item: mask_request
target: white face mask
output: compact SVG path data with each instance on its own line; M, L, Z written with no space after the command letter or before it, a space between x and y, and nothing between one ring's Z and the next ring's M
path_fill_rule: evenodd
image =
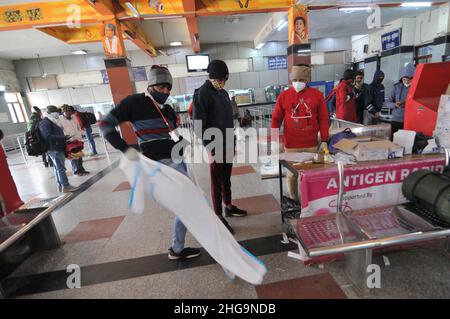
M297 93L301 91L306 87L306 83L304 82L292 82L292 84L294 88Z

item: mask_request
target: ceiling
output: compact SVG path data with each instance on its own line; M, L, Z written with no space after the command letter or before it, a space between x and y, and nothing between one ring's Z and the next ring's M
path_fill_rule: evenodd
M67 44L36 29L21 30L0 32L0 58L13 59L33 58L38 54L42 57L68 55L75 50L83 49L91 53L99 53L103 52L101 43ZM260 13L256 14L242 14L230 16L220 16L198 17L198 23L200 39L200 44L249 41L253 41L272 15L272 13ZM366 22L369 13L362 11L355 11L351 13L346 13L333 8L324 10L311 10L309 14L310 38L337 37L349 36L368 33ZM140 26L154 45L159 48L166 47L173 41L181 41L184 46L190 46L189 32L185 18L173 18L161 20L145 20L140 22ZM403 17L414 16L433 8L381 8L381 15L382 24ZM315 4L313 5L336 3L375 3L381 1L349 0L343 1L316 0L303 2ZM265 41L287 41L287 26L282 30L274 33ZM0 0L0 4L34 2L29 0ZM139 48L131 42L126 40L126 50L138 50Z

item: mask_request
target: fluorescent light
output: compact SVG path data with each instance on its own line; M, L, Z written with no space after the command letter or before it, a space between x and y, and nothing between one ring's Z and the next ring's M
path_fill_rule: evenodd
M265 44L266 43L262 42L260 43L256 46L257 51L258 50L261 49Z
M178 41L172 41L174 42L170 42L170 46L181 46L182 44L182 42Z
M134 16L138 18L140 17L140 15L138 11L133 5L131 2L125 2L125 4L132 13L133 15Z
M370 7L341 7L337 10L342 11L348 12L359 11L370 11L373 9Z
M277 27L277 31L281 31L287 24L288 22L285 20L282 24Z
M310 53L311 51L311 49L301 49L296 52L298 53Z
M285 19L281 19L277 24L275 27L277 29L286 22L288 21Z
M432 3L430 2L405 2L400 5L403 7L431 7Z
M146 15L148 16L143 16L143 19L146 20L163 20L168 19L183 18L183 16L177 15ZM121 20L123 19L118 19Z
M70 52L75 55L80 55L87 54L87 51L85 50L78 50Z

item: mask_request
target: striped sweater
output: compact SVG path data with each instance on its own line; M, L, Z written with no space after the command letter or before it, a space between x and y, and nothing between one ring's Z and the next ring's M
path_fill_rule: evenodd
M163 119L150 98L143 93L141 94L134 94L125 98L103 119L99 123L100 129L105 137L112 146L124 152L128 149L128 145L120 136L115 127L121 123L127 121L131 122L137 137L139 145L144 155L154 160L158 160L171 157L172 148L175 144L169 134L169 129L164 122ZM168 121L171 131L177 127L178 115L169 105L164 105L160 110Z

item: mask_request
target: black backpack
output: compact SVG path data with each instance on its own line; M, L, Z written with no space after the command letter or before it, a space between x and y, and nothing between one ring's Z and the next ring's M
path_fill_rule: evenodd
M97 121L97 120L94 114L90 112L78 112L79 114L84 127L88 127L91 125L95 124Z
M26 132L25 135L25 147L28 155L31 156L39 156L43 154L47 151L47 147L46 143L42 137L40 133L39 126L39 124L37 124L33 126L31 130Z

